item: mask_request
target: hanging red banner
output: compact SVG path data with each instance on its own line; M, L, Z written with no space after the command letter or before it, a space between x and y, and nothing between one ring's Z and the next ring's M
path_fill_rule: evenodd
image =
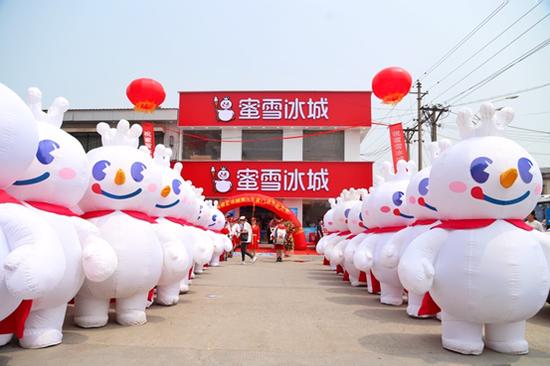
M394 169L396 169L397 162L400 160L408 161L408 153L405 139L403 130L402 123L397 123L389 126L390 139L392 155L394 165Z
M325 127L346 126L367 127L371 126L371 92L365 91L250 91L243 92L224 91L217 92L180 92L178 120L178 125L182 127L199 126L215 126L219 127L236 126L314 126Z
M151 122L142 122L141 124L143 132L142 133L144 144L147 147L153 156L155 143L154 124Z

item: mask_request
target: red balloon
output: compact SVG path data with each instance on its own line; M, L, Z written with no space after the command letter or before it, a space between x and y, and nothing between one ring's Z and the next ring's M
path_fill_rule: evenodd
M155 80L147 78L141 78L132 81L128 86L126 90L127 97L134 105L134 110L147 113L151 113L165 100L166 94L161 84Z
M410 90L412 83L412 77L407 71L399 67L389 67L382 70L375 75L372 81L372 89L375 95L386 104L395 104L401 101Z

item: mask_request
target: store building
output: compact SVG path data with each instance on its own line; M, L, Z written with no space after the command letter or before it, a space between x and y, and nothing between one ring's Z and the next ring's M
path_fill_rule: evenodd
M159 109L151 114L138 113L129 109L70 110L66 113L63 127L81 141L87 151L100 145L100 137L94 130L98 121L113 124L122 119L143 124L145 134L154 132L154 141L173 148L173 159L184 162L183 176L204 189L204 196L230 204L235 215L263 216L270 211L277 212L277 205L281 205L293 213L299 222L303 224L306 234L328 208L327 198L338 196L342 189L352 187L370 187L372 180L372 163L360 160L360 144L371 124L370 92L181 92L179 109ZM266 197L273 199L270 204L266 204ZM146 144L154 143L147 138Z

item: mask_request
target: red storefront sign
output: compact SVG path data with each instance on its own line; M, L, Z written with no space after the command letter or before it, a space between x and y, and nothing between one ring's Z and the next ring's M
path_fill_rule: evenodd
M367 127L371 125L371 92L364 91L358 92L313 91L279 92L261 91L239 92L221 92L180 92L180 99L178 123L180 127L199 126L215 126L219 127L230 126L322 126L326 127L343 126L363 126Z
M389 126L390 139L392 155L394 165L394 169L396 169L397 163L399 160L403 160L408 161L408 154L403 130L402 123L397 123Z
M154 153L155 139L154 128L154 124L150 122L142 122L141 124L143 132L142 133L144 144L149 150L152 154Z
M327 162L243 161L184 161L182 175L186 179L190 179L195 186L203 188L205 196L220 198L246 193L258 193L280 198L328 198L338 196L343 189L353 187L357 188L370 187L372 183L372 162Z

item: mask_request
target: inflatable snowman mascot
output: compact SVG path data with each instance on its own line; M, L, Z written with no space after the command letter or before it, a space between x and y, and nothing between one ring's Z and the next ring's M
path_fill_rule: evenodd
M480 122L475 127L471 111L460 111L457 122L462 140L443 153L432 165L427 202L437 208L441 223L413 241L404 252L399 265L399 272L405 287L417 293L429 292L442 311L442 343L445 348L465 354L480 354L485 346L498 352L521 354L528 353L528 344L524 337L526 320L535 315L545 303L549 287L549 240L542 234L533 233L523 220L536 204L542 189L541 172L533 157L516 143L500 136L501 132L513 119L513 113L508 107L497 113L489 102L480 106Z
M405 192L411 175L416 173L416 166L411 162L400 160L397 164L397 173L393 174L391 163L385 162L382 167L384 181L371 192L366 203L366 209L372 217L372 225L369 229L370 235L363 241L355 254L354 262L359 269L366 272L371 270L376 278L380 283L380 302L389 305L401 305L403 301L403 287L398 277L397 268L386 268L381 262L385 247L395 234L412 222L413 217L401 211L405 198Z
M366 273L361 271L355 267L353 260L357 247L367 236L366 230L367 228L362 211L363 202L368 198L368 191L365 189L359 189L360 200L355 201L348 214L348 228L352 234L348 240L344 250L344 262L343 266L348 275L351 285L355 287L360 285L367 284L368 280Z
M334 212L335 200L332 198L328 200L331 207L323 216L323 222L325 227L328 233L322 237L319 241L316 246L316 250L318 254L324 255L325 253L325 247L336 235L337 237L337 232L335 231L333 217ZM324 258L324 265L329 263L326 255Z
M406 200L403 211L415 217L415 221L408 227L396 233L385 247L381 260L382 265L391 268L395 269L399 263L400 257L403 252L412 240L429 230L435 225L439 223L437 208L428 201L427 197L429 189L429 176L432 166L428 166L417 173L412 177L406 191ZM422 318L435 316L439 312L439 308L435 304L428 293L416 293L408 289L408 297L407 312L409 316ZM430 147L430 154L433 162L441 152L445 150L451 143L447 140L442 140L438 143L434 141Z
M75 300L75 323L82 327L101 327L107 323L110 299L116 299L116 320L121 325L140 325L146 322L145 310L149 291L158 283L163 265L163 251L151 224L155 221L143 211L152 205L159 195L160 179L153 166L153 161L147 153L137 149L142 129L137 123L130 128L128 121L121 120L115 128L111 128L105 123L99 123L96 128L102 139L102 146L88 152L88 158L92 168L92 177L80 205L84 213L83 217L87 218L99 228L101 236L116 252L118 263L114 274L104 281L96 282L86 279Z
M35 209L41 216L56 232L63 246L65 265L65 271L62 281L50 292L34 301L25 328L24 336L20 341L21 346L28 348L38 348L59 344L62 340L62 330L67 304L77 294L85 278L91 281L102 281L111 276L116 267L117 259L114 251L99 235L98 229L92 224L81 218L71 210L76 207L88 185L90 175L88 161L84 150L78 140L61 129L63 115L68 107L68 102L63 98L56 98L46 114L42 110L41 93L36 87L28 90L30 105L36 120L40 140L36 157L21 179L8 188L8 192Z
M195 243L194 266L194 273L200 274L204 271L204 267L211 261L214 250L214 241L208 232L208 226L211 222L211 203L204 201L204 197L200 195L199 215L189 222L193 225L187 230L194 230L197 239ZM201 190L196 193L200 194Z
M356 209L355 214L360 213L360 208L361 204L360 197L360 191L353 188L342 191L342 201L335 211L335 216L338 222L344 222L346 230L340 232L339 236L340 240L330 249L329 258L330 263L337 266L344 274L345 278L348 277L349 273L346 275L344 268L344 252L349 242L356 234L365 230L359 226L358 215L356 215L357 220L351 220L350 214L354 206ZM353 227L353 232L351 227Z
M351 234L348 229L345 213L352 205L351 201L347 201L345 197L347 197L349 191L347 189L342 191L340 196L334 200L332 220L333 224L331 228L338 232L331 240L328 240L324 247L324 254L330 263L330 268L340 274L344 272L341 264L343 261L343 255L338 260L339 263L335 263L331 260L337 259L335 255L333 259L333 251L337 244L338 244L347 238Z
M224 252L228 252L232 250L232 243L226 234L226 230L224 230L226 222L224 214L217 208L218 202L214 201L209 204L209 214L205 216L205 220L209 221L203 224L208 228L207 234L211 237L213 244L213 254L209 266L215 267L220 265L220 257Z
M192 264L191 253L183 242L187 239L180 221L177 217L189 199L189 190L183 182L181 175L182 163L175 163L174 168L170 168L170 158L172 154L172 150L159 144L155 147L154 158L156 174L162 178L160 193L154 193L158 196L148 212L157 218L157 224L152 224L164 252L164 262L160 278L157 285L155 302L162 305L176 305L179 301L180 283L187 275Z
M62 279L65 272L65 260L60 241L52 227L45 222L39 213L27 207L4 191L18 179L22 179L37 153L39 141L37 127L33 116L27 105L12 91L0 83L0 346L8 343L14 334L19 338L23 337L26 320L32 305L32 301L50 293Z

